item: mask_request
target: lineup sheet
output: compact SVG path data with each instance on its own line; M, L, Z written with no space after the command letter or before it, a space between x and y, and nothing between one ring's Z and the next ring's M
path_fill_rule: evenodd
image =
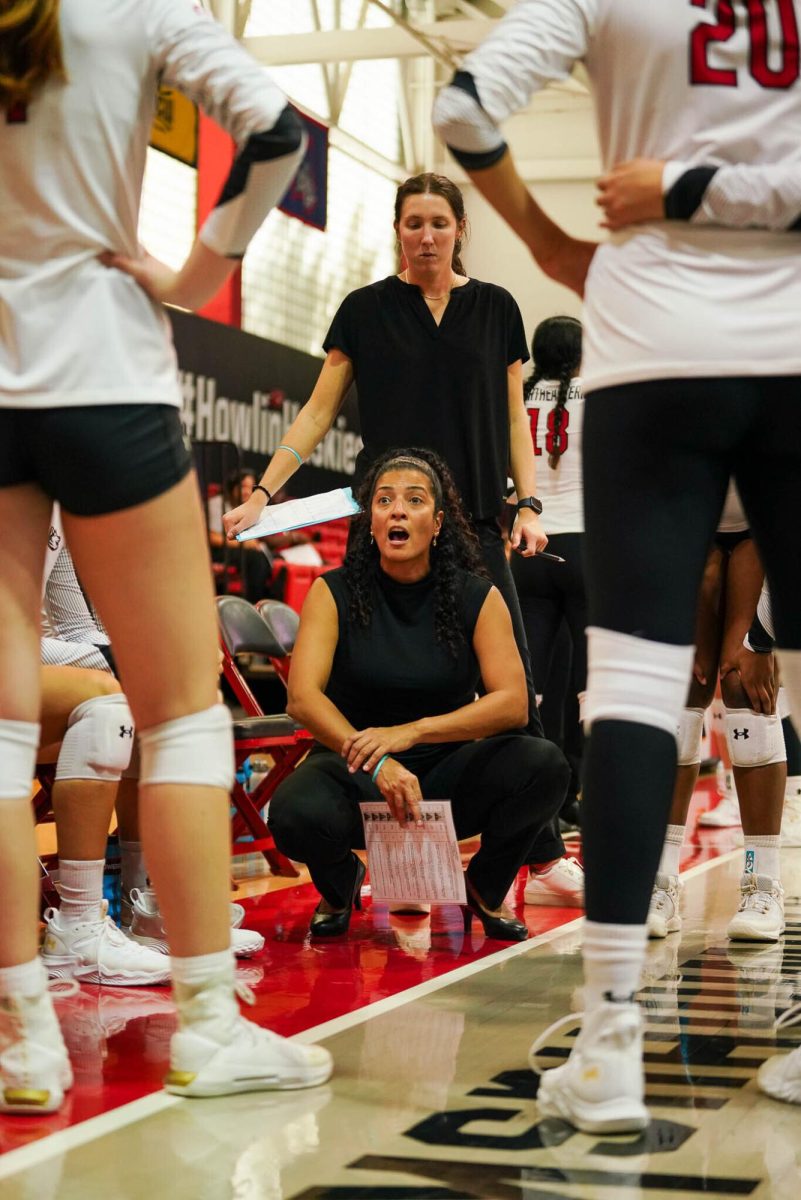
M420 828L413 822L398 823L390 813L385 802L365 802L360 805L364 827L372 896L374 900L395 902L466 903L465 886L460 854L449 800L427 800L420 803L423 824Z
M354 498L350 486L308 497L265 506L260 520L251 527L236 535L237 541L255 539L285 532L311 525L354 515L360 511L359 505Z

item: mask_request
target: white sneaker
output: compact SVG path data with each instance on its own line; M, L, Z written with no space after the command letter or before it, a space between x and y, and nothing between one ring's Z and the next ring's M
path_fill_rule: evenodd
M649 1115L644 1103L644 1080L642 1036L642 1017L638 1004L605 1002L589 1013L584 1014L582 1027L569 1058L563 1065L540 1074L537 1102L541 1115L566 1120L579 1130L589 1133L604 1133L638 1131L645 1129L649 1123ZM576 1019L573 1014L545 1032L532 1046L529 1056L530 1066L537 1073L536 1056L547 1037L560 1025Z
M0 1113L39 1115L56 1111L63 1104L64 1092L72 1086L73 1075L50 994L46 990L34 997L8 996L0 998Z
M668 934L680 931L682 926L682 919L680 913L680 894L683 886L678 876L674 876L658 873L656 877L647 920L648 938L665 938Z
M776 1055L764 1061L757 1072L757 1082L760 1089L773 1098L790 1103L801 1104L801 1046L786 1054ZM775 1023L775 1029L779 1030L797 1023L801 1017L801 1005L796 1004L781 1015Z
M781 826L781 847L801 847L801 796L794 793L785 795L785 801Z
M736 792L729 793L727 792L713 809L701 813L698 818L698 825L707 828L724 828L741 826L739 803Z
M142 891L132 888L131 895L132 919L129 936L134 941L163 955L169 955L168 943L163 920L155 891L149 889ZM231 903L231 944L237 958L248 958L258 953L264 948L264 937L253 930L241 929L235 922L241 923L244 917L244 910L241 905Z
M333 1071L333 1061L329 1052L321 1046L300 1044L251 1023L239 1013L230 979L224 977L194 989L175 986L176 999L183 1027L172 1036L169 1072L163 1084L168 1092L189 1097L208 1097L255 1091L292 1089L316 1086L327 1081ZM252 993L239 985L235 991L249 1003L253 1003Z
M534 905L569 907L584 907L584 872L580 863L573 856L565 856L556 861L550 868L542 872L530 872L524 890L524 903Z
M97 918L68 925L63 924L58 910L51 908L46 911L44 917L46 928L42 952L42 959L50 977L57 979L75 979L81 982L117 986L152 986L168 982L170 975L169 963L154 951L129 940L107 915L108 903L103 901Z
M758 941L778 941L785 929L784 904L784 891L779 881L768 877L746 874L741 877L741 897L737 912L727 927L727 937L733 940Z

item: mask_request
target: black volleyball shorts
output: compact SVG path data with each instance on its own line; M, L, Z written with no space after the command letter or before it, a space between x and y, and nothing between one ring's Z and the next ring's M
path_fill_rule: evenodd
M191 451L180 422L179 409L167 404L139 403L26 409L0 408L0 488L34 482L69 513L80 516L97 516L136 506L161 495L182 480L192 467Z

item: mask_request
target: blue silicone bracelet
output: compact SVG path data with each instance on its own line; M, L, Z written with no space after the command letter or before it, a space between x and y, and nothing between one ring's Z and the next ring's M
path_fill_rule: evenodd
M375 783L378 775L382 767L386 760L390 757L389 754L386 754L381 757L374 770L372 774L372 782Z
M293 454L297 460L299 466L303 465L303 460L299 453L293 448L285 444L281 444L276 447L277 450L281 449L289 452Z

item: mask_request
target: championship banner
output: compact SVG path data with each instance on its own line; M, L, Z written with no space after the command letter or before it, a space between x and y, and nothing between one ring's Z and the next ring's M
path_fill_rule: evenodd
M159 86L156 112L151 130L150 142L151 146L192 167L197 167L198 135L198 112L195 104L173 88Z
M327 216L328 151L328 127L300 112L295 109L303 124L308 138L307 150L295 177L278 208L286 214L322 231L326 230Z

